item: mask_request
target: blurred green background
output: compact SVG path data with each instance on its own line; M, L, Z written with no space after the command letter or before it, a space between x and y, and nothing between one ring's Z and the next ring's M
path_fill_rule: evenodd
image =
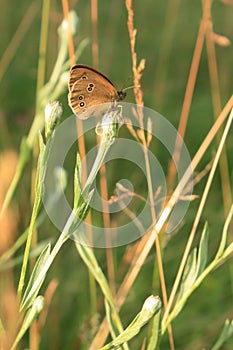
M142 80L145 105L165 116L174 126L178 126L188 75L202 14L201 1L181 1L134 0L135 24L137 31L136 49L139 60L145 57L146 65ZM13 52L13 56L7 63L7 67L1 72L0 91L0 145L1 151L11 148L17 151L22 137L29 131L34 115L39 43L42 5L40 1L30 1L22 0L19 4L11 0L1 3L0 21L1 25L0 57L8 56L9 52ZM41 349L86 349L81 344L92 338L94 330L90 318L88 273L73 246L73 242L68 242L63 248L51 269L47 281L55 277L59 280L59 285L53 300L45 326L42 332ZM173 324L176 349L210 349L226 318L233 319L232 296L232 260L213 273L190 299L186 307ZM127 26L127 14L124 0L98 0L98 24L99 70L109 77L116 87L120 89L133 84L130 47ZM186 144L192 158L213 123L213 113L206 46L202 54L185 139ZM191 203L182 227L168 243L164 252L164 265L167 285L169 294L195 214L199 200ZM202 226L207 219L210 229L210 256L212 256L218 244L224 220L223 205L220 178L217 172L202 218ZM136 281L121 312L123 323L127 324L139 310L139 306L151 292L155 252L151 251L144 267ZM92 36L91 1L83 0L69 2L70 8L77 12L79 19L79 30L75 39L76 45L84 38L90 38L90 43L78 62L93 66L91 44ZM216 46L217 60L221 92L222 106L226 103L233 91L233 50L232 45L226 47ZM63 17L61 1L51 1L48 43L46 58L46 74L49 78L56 58L58 43L57 29ZM227 37L232 41L233 35L233 7L216 0L212 7L214 31ZM30 216L30 176L31 165L29 165L17 191L15 202L19 202L19 231L27 227ZM229 163L229 171L232 184L233 152L232 131L227 142L227 151ZM216 149L215 142L206 154L197 170L201 171L211 159ZM98 249L96 253L102 267L106 271L105 251ZM71 112L67 104L67 92L61 98L65 116L69 116ZM205 177L194 189L195 194L201 196L205 183ZM167 173L168 156L161 153L158 157ZM50 226L46 232L42 229L40 233L43 238L57 234ZM114 249L116 262L120 260L125 248ZM14 45L15 51L9 46L16 31L18 36ZM133 91L128 92L126 102L134 102ZM168 349L168 340L164 338L160 349ZM229 342L222 349L232 349L233 341ZM137 349L138 340L133 340L131 349ZM168 17L167 12L172 3L174 9ZM152 283L160 296L159 284ZM14 281L18 282L18 271L16 267ZM24 17L24 23L19 31L19 25ZM140 336L141 342L146 333L147 329ZM169 42L168 52L164 51Z

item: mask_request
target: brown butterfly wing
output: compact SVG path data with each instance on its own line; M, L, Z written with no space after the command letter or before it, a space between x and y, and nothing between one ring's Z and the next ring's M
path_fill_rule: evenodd
M69 104L74 113L78 115L82 119L86 119L91 113L92 108L88 108L107 102L111 103L114 101L118 100L118 93L117 91L109 79L97 71L91 68L84 65L75 65L70 69L69 92L68 98L69 100Z

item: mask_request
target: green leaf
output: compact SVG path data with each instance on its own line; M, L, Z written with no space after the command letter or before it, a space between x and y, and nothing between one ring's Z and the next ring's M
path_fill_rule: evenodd
M41 201L41 194L43 185L44 177L46 166L46 147L43 140L41 133L39 131L39 146L40 150L37 167L36 180L36 197L40 199Z
M227 240L227 236L229 225L231 221L233 213L233 204L230 209L229 213L225 222L222 234L221 241L219 247L219 248L216 254L215 259L219 259L223 253L226 246Z
M187 260L186 267L185 267L181 283L180 291L179 295L178 300L182 299L185 294L189 291L195 281L197 273L197 250L195 247L192 252L190 254Z
M105 304L106 316L108 323L108 324L110 331L111 336L114 340L117 336L118 332L116 327L112 318L111 307L111 306L106 298L105 299Z
M37 260L33 270L29 281L23 297L22 300L20 310L22 310L28 308L33 303L46 276L46 274L44 275L35 291L31 295L30 292L34 283L37 279L47 260L50 254L51 248L50 242L44 249Z
M19 342L22 338L25 333L29 328L34 320L39 314L42 310L44 306L44 299L42 296L38 296L33 302L32 306L27 312L22 324L15 341L12 347L11 346L11 350L15 349L15 348Z
M195 247L192 252L190 254L187 260L182 279L180 289L176 303L176 304L173 311L173 317L176 317L179 313L183 307L187 299L187 295L188 295L196 279L197 273L197 250Z
M87 266L89 270L93 275L100 287L106 300L105 303L107 316L110 323L110 327L115 330L117 330L117 334L122 333L123 329L120 318L117 312L111 292L109 287L108 282L101 268L98 263L94 254L92 248L89 247L85 241L80 244L80 237L79 240L75 240L75 244L78 251L82 259ZM124 349L128 349L127 345L124 344ZM114 332L113 335L114 337Z
M198 252L196 247L190 254L187 260L186 267L185 267L181 283L180 291L178 296L177 303L182 299L184 299L180 306L177 310L177 314L179 313L183 306L186 301L186 297L189 293L195 282L197 278L204 270L206 266L208 251L208 239L209 235L208 226L206 222L203 230L199 247Z
M197 265L196 269L197 269L197 277L202 273L206 266L208 254L208 245L209 233L208 224L206 223L203 230L202 234L198 251Z
M74 213L75 213L75 218L74 216L73 221L69 229L69 235L73 234L75 237L76 233L76 232L81 222L84 221L89 211L90 207L90 202L92 198L94 193L94 189L93 189L86 195L85 200L81 195L79 199L77 208Z
M222 259L226 259L233 251L233 241L225 250L222 256Z
M159 312L155 315L153 319L152 326L151 334L148 346L147 345L147 350L154 350L158 349L159 345L159 343L161 332L161 310L159 310Z
M145 301L141 310L127 328L118 336L112 341L108 344L104 346L101 350L117 349L117 348L131 339L138 334L143 326L157 313L158 313L161 308L161 302L159 298L154 296L150 296Z
M48 243L49 242L51 242L51 239L46 239L37 244L34 248L32 248L29 255L29 259L36 259L41 253L45 247ZM22 264L23 259L23 255L19 255L13 259L10 259L0 265L0 272L10 268L12 268L20 264Z
M216 350L221 349L223 344L233 335L233 319L232 321L226 320L224 327L217 341L213 347L212 346L211 350Z
M80 197L81 191L81 159L79 153L77 153L76 162L74 178L74 209L77 209Z

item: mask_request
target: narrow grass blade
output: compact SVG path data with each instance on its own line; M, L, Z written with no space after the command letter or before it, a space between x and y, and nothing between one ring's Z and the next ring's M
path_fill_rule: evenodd
M202 234L198 251L197 264L197 268L196 266L197 272L197 277L203 272L206 266L208 254L208 247L209 233L208 224L206 223L203 230Z
M226 320L225 324L221 333L217 341L213 347L212 346L211 350L215 350L222 349L222 345L233 335L233 319L232 321Z
M37 278L45 264L47 260L49 255L50 255L51 247L50 243L49 243L42 252L37 261L32 272L31 276L26 289L23 297L22 300L20 309L22 310L28 308L34 301L37 296L39 290L46 276L45 274L44 276L34 293L29 297L31 298L28 297L30 293L32 287Z
M216 259L220 258L221 256L224 252L226 245L227 241L228 229L232 218L233 212L233 204L231 207L223 228L223 230L221 240L218 251L217 252L215 258Z
M15 349L17 345L22 338L25 333L29 328L31 325L33 321L39 314L43 308L44 306L44 299L42 296L38 296L33 302L32 306L27 312L22 325L20 329L16 339L13 345L10 350L11 350Z
M74 209L77 209L78 207L81 191L81 171L81 159L79 153L77 153L76 162L74 178Z
M150 296L150 297L146 299L141 310L127 328L118 336L112 341L108 344L104 346L101 350L117 349L118 348L138 334L143 326L157 313L158 313L161 308L161 302L159 298L158 297Z
M150 335L149 343L147 347L147 350L157 350L159 346L160 337L161 333L161 310L159 310L159 312L154 316L152 324L151 337Z

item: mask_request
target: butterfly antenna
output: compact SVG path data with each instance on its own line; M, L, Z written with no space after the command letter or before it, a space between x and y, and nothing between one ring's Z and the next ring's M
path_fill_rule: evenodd
M137 86L133 85L122 89L122 91L125 91L130 89L139 88L142 86L140 85Z

